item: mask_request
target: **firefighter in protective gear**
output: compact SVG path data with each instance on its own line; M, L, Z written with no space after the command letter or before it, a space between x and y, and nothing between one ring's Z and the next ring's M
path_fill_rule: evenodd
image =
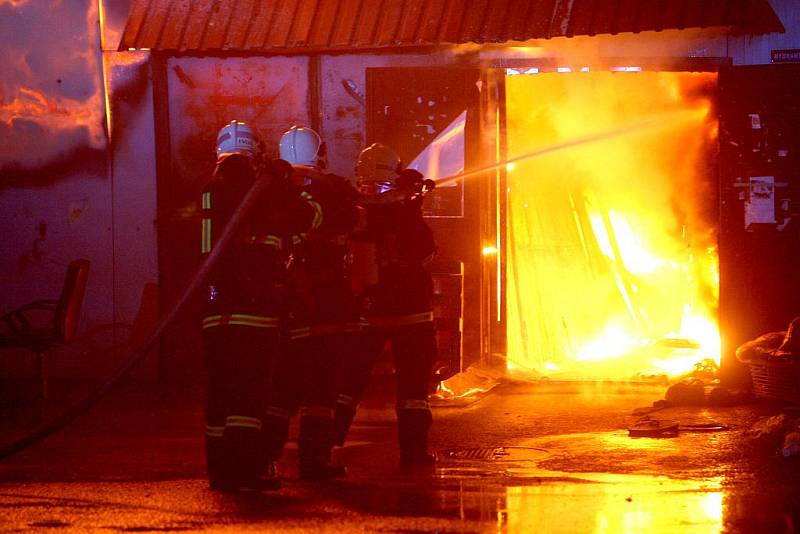
M263 414L266 402L265 391L271 382L280 354L280 327L287 283L284 266L287 254L286 245L291 236L309 231L320 216L319 207L307 193L288 182L288 163L263 161L258 136L251 126L239 121L233 121L221 129L217 137L217 163L213 176L202 192L201 254L206 258L216 246L225 247L219 260L209 274L202 324L204 355L208 373L206 408L206 452L208 476L212 488L224 491L255 490L277 487L277 478L268 476L269 464L264 451ZM228 243L219 243L219 237L249 190L258 180L269 180L257 200L257 208L243 215L240 224Z
M428 434L432 420L427 398L436 351L432 309L433 281L423 265L435 254L435 245L431 230L424 221L421 211L422 195L426 188L432 188L432 182L424 180L421 174L413 170L401 170L400 160L392 150L382 144L374 144L360 152L356 169L359 189L362 193L366 210L366 226L358 239L373 242L375 251L372 255L377 273L374 283L366 283L362 300L365 325L362 349L344 367L336 408L335 428L337 445L343 444L374 364L387 342L391 344L397 379L397 402L396 406L401 465L408 468L432 466L437 459L428 450Z
M294 125L282 135L279 144L279 154L280 158L295 166L302 166L309 167L313 169L324 169L326 165L324 161L324 152L325 148L321 138L317 132L310 128Z
M357 222L357 191L345 178L324 172L325 147L319 135L310 128L294 126L285 133L280 141L280 153L293 167L293 181L310 194L321 206L323 217L318 227L307 235L298 247L299 251L291 268L294 298L287 356L265 413L271 429L269 457L277 459L287 438L290 418L298 410L300 414L298 445L298 474L302 480L324 480L345 475L344 468L331 463L331 451L333 447L333 416L336 394L336 378L343 357L352 350L352 337L360 327L357 309L347 278L345 262L347 234Z
M381 143L375 143L360 152L356 166L356 175L360 192L370 198L376 198L379 194L388 192L393 189L396 178L401 171L401 160L393 150Z

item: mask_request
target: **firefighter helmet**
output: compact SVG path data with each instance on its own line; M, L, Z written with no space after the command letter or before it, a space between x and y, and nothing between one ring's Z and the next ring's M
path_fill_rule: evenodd
M394 187L396 179L402 168L400 158L392 149L380 143L374 143L360 152L355 169L359 187L364 193L373 194L382 193Z
M229 156L236 154L246 156L254 160L258 159L258 155L260 143L258 135L252 127L241 121L233 120L228 124L221 128L217 136L216 147L216 153L218 162Z
M279 150L280 158L293 165L316 166L320 165L318 159L321 155L321 150L323 145L322 140L318 134L313 129L300 126L293 126L283 134L279 143Z

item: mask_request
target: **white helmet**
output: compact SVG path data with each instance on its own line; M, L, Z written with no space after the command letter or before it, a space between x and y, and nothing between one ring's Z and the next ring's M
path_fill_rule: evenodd
M283 134L279 143L279 150L280 158L288 162L293 165L318 166L318 159L322 145L322 140L318 134L313 129L300 126L293 126Z
M364 193L371 194L385 192L393 187L398 174L402 170L400 157L390 148L380 143L374 143L360 152L356 166L356 176L359 187Z
M236 154L246 156L256 160L259 148L259 138L256 132L247 124L241 121L233 120L228 124L221 128L217 136L216 147L216 153L218 162L227 157Z

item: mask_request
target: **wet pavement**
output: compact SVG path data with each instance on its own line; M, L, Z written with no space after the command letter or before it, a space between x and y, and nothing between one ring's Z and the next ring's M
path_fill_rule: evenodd
M61 433L0 464L0 530L162 531L381 532L797 532L800 525L800 458L783 458L779 453L781 435L756 439L745 435L761 417L779 412L776 406L757 404L723 407L673 407L649 413L650 418L688 425L723 424L727 431L681 431L673 438L629 438L627 428L640 417L631 413L663 397L664 386L643 385L503 382L486 394L467 401L439 403L434 410L435 423L430 442L442 459L433 472L403 473L398 467L392 399L372 396L362 409L346 446L334 453L349 468L348 478L321 485L296 480L294 442L290 443L279 468L284 476L283 490L251 496L231 496L210 492L203 477L202 412L197 396L137 391L129 387L112 396ZM14 428L6 424L4 437L11 438Z

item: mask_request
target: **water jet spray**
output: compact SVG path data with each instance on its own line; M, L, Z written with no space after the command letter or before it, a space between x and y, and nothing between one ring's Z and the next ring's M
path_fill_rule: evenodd
M707 110L681 110L676 112L637 122L614 129L585 136L561 143L541 148L528 153L462 173L441 178L435 181L437 186L441 186L490 171L501 167L555 152L587 144L604 141L625 135L635 133L639 131L666 125L671 122L675 122L681 119L705 118ZM702 116L698 113L702 111Z

